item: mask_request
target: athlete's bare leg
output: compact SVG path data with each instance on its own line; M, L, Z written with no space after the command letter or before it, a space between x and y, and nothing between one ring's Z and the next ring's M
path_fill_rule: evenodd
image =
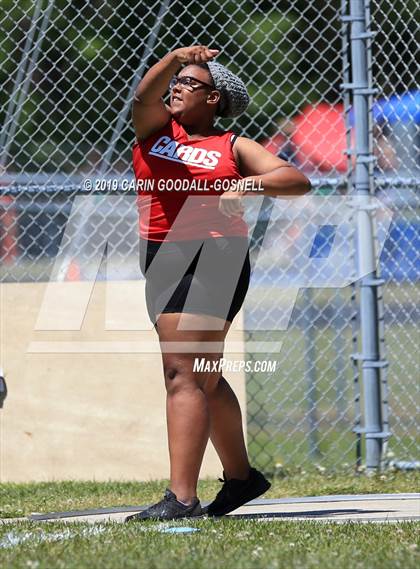
M225 471L228 477L246 478L249 468L242 427L240 408L237 400L226 381L221 379L221 371L197 372L193 370L195 358L204 358L211 361L219 361L223 354L224 340L231 324L211 316L173 313L160 315L157 322L157 330L161 347L167 396L167 421L170 462L170 488L182 502L189 503L193 497L197 495L197 483L205 449L210 435L221 460ZM174 341L187 343L189 351L172 353L166 349ZM189 322L197 324L197 330L178 330L177 326L181 316ZM212 353L204 351L201 342L218 342L217 351ZM207 329L206 323L216 321L223 324L223 329L215 330Z
M207 401L210 417L210 438L223 466L226 478L247 479L249 475L250 464L249 463L242 424L242 416L240 406L237 398L234 392L224 377L219 378L216 388L207 394Z

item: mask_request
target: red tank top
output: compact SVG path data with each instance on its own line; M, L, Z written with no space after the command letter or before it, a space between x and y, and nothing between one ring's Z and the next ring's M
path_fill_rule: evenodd
M172 118L164 127L144 140L136 142L133 147L133 166L137 183L140 237L154 241L171 241L199 239L228 236L248 236L248 226L241 216L226 216L218 210L220 196L229 180L242 178L237 167L232 149L232 132L228 131L199 140L190 141L181 124Z

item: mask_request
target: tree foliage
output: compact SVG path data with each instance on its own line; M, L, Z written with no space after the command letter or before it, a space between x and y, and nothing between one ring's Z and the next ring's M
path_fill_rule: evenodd
M66 170L81 162L92 147L103 153L112 136L118 115L128 105L130 85L142 62L146 45L155 23L160 3L153 5L137 0L71 0L56 0L27 95L20 112L19 123L10 154L15 157L14 169L60 168ZM205 44L222 49L218 60L242 76L249 87L252 102L248 112L234 124L238 131L253 137L271 133L279 116L293 116L305 103L326 100L333 103L340 100L342 76L340 25L340 0L257 1L241 0L210 1L174 0L163 18L154 50L147 62L147 68L170 50L183 45ZM375 74L384 81L383 91L387 94L413 87L416 81L414 65L397 56L400 47L414 41L415 22L410 19L410 11L415 9L415 1L395 2L377 1L383 6L373 27L379 30L375 46ZM4 123L10 99L16 96L14 89L17 71L24 57L24 48L37 2L27 1L0 0L3 33L0 42L0 79L3 86L0 103L0 120ZM128 110L126 124L118 141L117 153L128 157L133 139Z

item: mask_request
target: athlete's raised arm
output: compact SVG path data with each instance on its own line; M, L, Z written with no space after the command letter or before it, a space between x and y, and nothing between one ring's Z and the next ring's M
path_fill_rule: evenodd
M162 97L168 89L170 81L183 64L191 64L204 63L214 58L219 51L203 46L193 46L175 49L167 54L157 63L150 68L139 83L134 93L132 109L132 119L136 137L141 140L146 138L164 126L169 120L171 116L171 107L165 104Z
M301 172L288 162L274 155L257 142L244 137L238 137L233 148L239 164L240 173L243 177L253 179L257 185L260 182L263 188L262 194L275 197L287 197L303 195L311 189L311 185L309 179ZM250 192L254 194L260 194L260 192Z
M256 196L261 194L273 197L283 197L287 198L300 196L310 191L311 183L307 177L288 162L274 155L257 142L245 137L238 137L233 147L233 152L241 175L248 185L244 184L233 191L226 191L220 196L219 209L224 215L230 216L244 214L244 207L241 197L248 195ZM262 188L262 190L253 191L254 188Z

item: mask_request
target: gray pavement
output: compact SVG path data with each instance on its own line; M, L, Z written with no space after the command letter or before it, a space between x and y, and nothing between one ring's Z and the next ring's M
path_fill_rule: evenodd
M296 521L349 522L387 522L420 521L420 494L416 493L408 494L381 494L347 495L274 499L260 499L254 500L232 512L227 517L237 519L255 519L265 521ZM104 509L46 513L47 514L35 513L25 518L1 519L0 523L8 523L16 521L54 521L101 523L110 521L115 522L123 522L126 516L131 513L140 511L148 506L133 506L129 507L102 508Z

